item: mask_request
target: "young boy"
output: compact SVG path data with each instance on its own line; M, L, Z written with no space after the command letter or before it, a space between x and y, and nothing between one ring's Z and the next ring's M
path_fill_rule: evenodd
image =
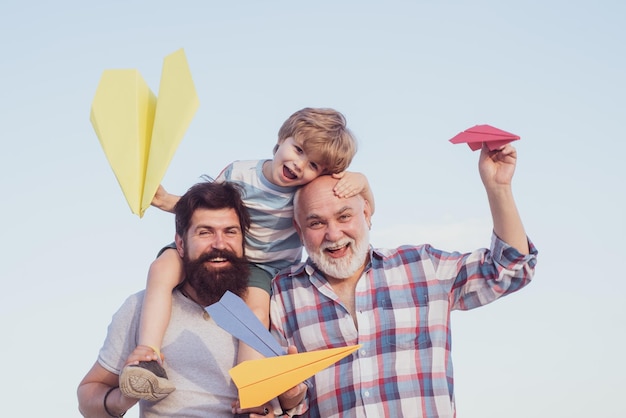
M338 180L334 192L339 197L350 197L361 193L374 209L374 201L366 177L359 173L345 172L357 150L356 140L346 126L346 121L342 114L332 109L306 108L292 114L280 128L272 160L236 161L227 166L215 181L229 181L239 184L243 191L243 199L250 213L251 225L246 237L245 254L251 264L248 291L245 298L248 305L265 326L269 328L269 306L270 282L279 270L299 262L302 256L302 245L293 225L293 197L296 189L323 174L333 174ZM152 264L149 271L140 325L138 345L128 359L120 378L120 389L126 396L157 401L176 389L167 379L160 352L162 339L169 322L172 290L184 279L182 261L177 251L165 250ZM160 186L151 204L171 213L179 197L168 193ZM239 343L238 362L261 356L245 344Z

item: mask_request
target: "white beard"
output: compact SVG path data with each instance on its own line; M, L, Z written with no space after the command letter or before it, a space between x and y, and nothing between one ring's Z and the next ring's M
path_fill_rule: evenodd
M324 274L337 279L346 279L352 277L364 264L367 258L369 247L369 230L365 229L360 241L358 242L352 239L344 239L338 242L323 241L318 251L311 251L305 241L305 247L311 259L314 263ZM340 258L333 258L328 256L324 250L328 248L338 248L350 244L350 249L352 253Z

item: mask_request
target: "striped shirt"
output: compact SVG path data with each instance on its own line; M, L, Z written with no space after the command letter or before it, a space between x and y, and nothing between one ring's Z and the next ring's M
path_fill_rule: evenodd
M371 249L369 262L356 287L355 298L357 329L352 318L323 276L309 260L282 273L274 280L271 313L273 332L283 345L295 345L300 352L358 344L362 344L361 349L318 373L309 380L309 417L394 417L455 417L455 412L451 352L450 310L465 310L479 307L518 290L529 283L534 273L537 251L530 241L531 254L523 255L493 235L491 247L464 254L440 251L428 245L400 247L396 249Z
M229 181L240 185L243 189L243 200L251 217L251 225L246 238L245 249L248 260L274 275L280 270L301 261L302 255L302 248L301 243L293 224L293 198L297 187L283 187L272 184L262 173L263 163L268 160L256 160L252 161L236 161L227 166L218 177L216 181Z

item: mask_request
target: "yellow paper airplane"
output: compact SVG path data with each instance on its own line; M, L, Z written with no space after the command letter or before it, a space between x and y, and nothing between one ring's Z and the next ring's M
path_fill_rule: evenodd
M295 354L245 361L230 369L229 373L239 391L239 397L241 408L252 408L265 403L300 383L322 370L352 353L362 346L360 344L351 346L307 352Z
M141 217L149 206L181 140L199 106L199 102L183 48L165 57L162 72L158 100L149 88L137 70L105 70L100 81L92 105L90 119L104 151L132 211Z

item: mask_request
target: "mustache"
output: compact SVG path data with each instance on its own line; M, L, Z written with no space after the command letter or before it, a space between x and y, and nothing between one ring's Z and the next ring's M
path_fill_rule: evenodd
M232 263L242 260L243 259L239 257L234 253L227 250L222 250L214 249L209 252L201 255L194 261L198 263L202 263L209 262L216 258L222 258Z
M341 248L347 245L354 245L355 243L356 242L352 239L346 238L339 241L324 241L320 246L320 250L323 251L328 249L332 250Z

